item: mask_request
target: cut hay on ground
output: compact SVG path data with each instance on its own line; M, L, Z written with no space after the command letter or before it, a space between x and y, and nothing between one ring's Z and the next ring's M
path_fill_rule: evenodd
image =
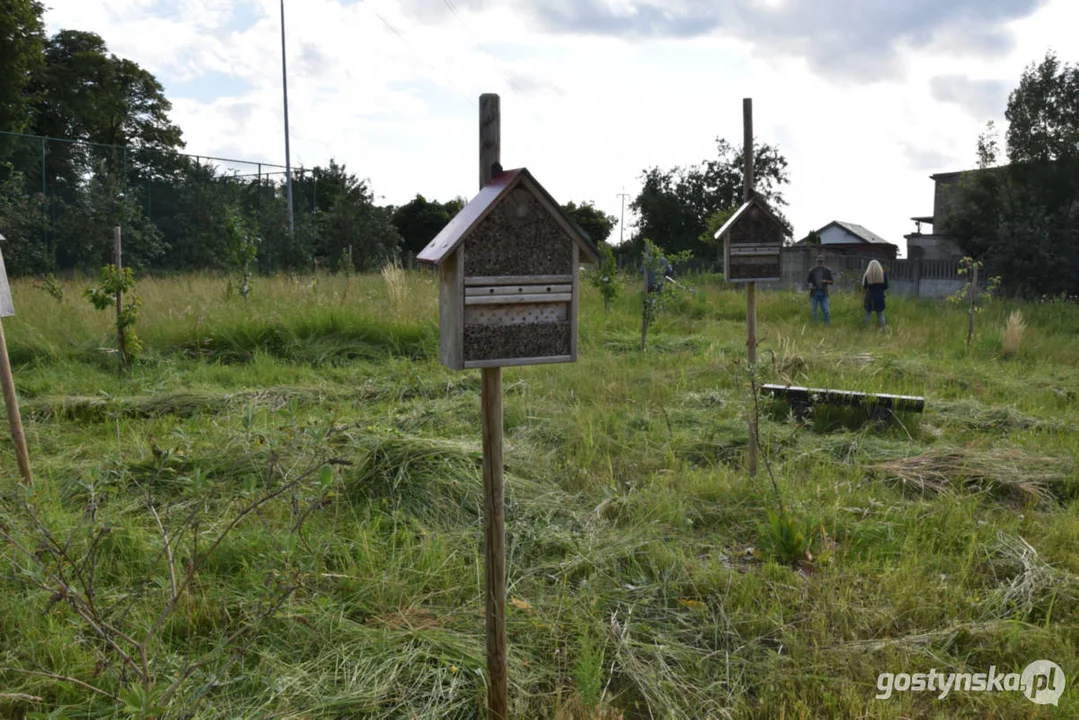
M995 497L1026 503L1030 502L1047 505L1053 502L1053 487L1067 479L1067 469L1062 461L1052 457L1031 455L1017 449L939 448L924 454L885 461L870 466L871 472L879 478L900 484L906 489L918 494L933 495L949 492L985 492Z

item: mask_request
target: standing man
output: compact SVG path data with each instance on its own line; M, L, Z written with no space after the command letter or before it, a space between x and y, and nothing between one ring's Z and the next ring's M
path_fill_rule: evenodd
M806 283L809 287L810 293L812 318L815 323L817 316L818 304L821 309L825 326L829 326L830 322L829 297L829 285L833 284L833 277L831 269L824 265L824 256L820 253L816 259L816 266L807 274Z

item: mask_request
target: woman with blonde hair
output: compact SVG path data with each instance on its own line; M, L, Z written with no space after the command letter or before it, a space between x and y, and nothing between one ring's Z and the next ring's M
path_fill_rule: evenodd
M870 261L863 277L863 288L865 292L864 305L866 326L870 322L872 311L877 313L879 324L882 329L886 328L885 311L885 292L888 287L887 277L879 261L874 259Z

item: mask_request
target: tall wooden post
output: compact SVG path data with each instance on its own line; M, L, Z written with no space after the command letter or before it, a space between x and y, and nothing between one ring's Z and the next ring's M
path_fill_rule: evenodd
M508 661L506 627L506 577L503 448L503 410L502 367L481 368L482 437L484 497L486 621L487 652L488 720L508 720ZM500 162L500 97L496 94L483 94L480 98L479 137L480 181L481 189L491 181Z
M744 135L743 154L744 158L743 189L744 202L748 202L753 196L755 180L755 172L752 118L752 98L744 98L743 103L743 117ZM755 282L747 282L746 286L747 316L747 360L752 374L757 361L757 290ZM755 476L757 472L757 456L758 436L757 419L755 413L750 413L749 428L749 440L748 469L751 476Z
M0 382L2 382L3 395L13 442L15 446L17 462L20 473L25 482L29 484L33 482L25 436L22 424L14 382L2 324L0 324Z
M8 352L2 326L0 322L0 381L13 442L15 446L17 462L21 476L26 483L31 484L33 480L30 468L29 459ZM14 309L2 255L0 255L0 318L14 316ZM0 241L5 240L0 234Z

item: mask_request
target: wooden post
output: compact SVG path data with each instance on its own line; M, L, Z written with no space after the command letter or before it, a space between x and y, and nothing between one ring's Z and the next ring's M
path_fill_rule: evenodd
M500 97L496 94L483 94L480 98L480 185L481 189L491 182L495 174L495 166L500 164Z
M967 343L968 347L972 343L974 331L974 322L976 307L976 301L978 289L978 266L977 261L972 260L971 265L971 281L969 293L970 299L968 327Z
M508 720L508 655L506 629L506 571L503 458L503 412L502 367L481 368L482 437L484 498L486 621L487 654L488 720ZM496 94L483 94L480 98L479 136L480 189L490 183L500 166L500 97Z
M29 458L10 362L3 330L0 323L0 381L2 385L4 400L20 473L26 483L32 484L33 480L29 462Z
M744 157L743 188L744 201L747 202L753 197L755 178L752 114L752 98L743 98L743 115L744 137L743 153ZM754 372L757 359L757 290L755 282L747 282L746 287L747 317L747 356L750 372ZM757 459L758 431L756 414L751 413L749 423L749 440L748 469L751 476L755 476L757 472ZM753 391L757 392L754 383Z
M19 468L21 475L26 483L32 483L29 459L8 352L2 326L0 323L0 381ZM2 255L0 253L0 318L13 316L15 313L5 266ZM0 243L6 240L1 234Z

